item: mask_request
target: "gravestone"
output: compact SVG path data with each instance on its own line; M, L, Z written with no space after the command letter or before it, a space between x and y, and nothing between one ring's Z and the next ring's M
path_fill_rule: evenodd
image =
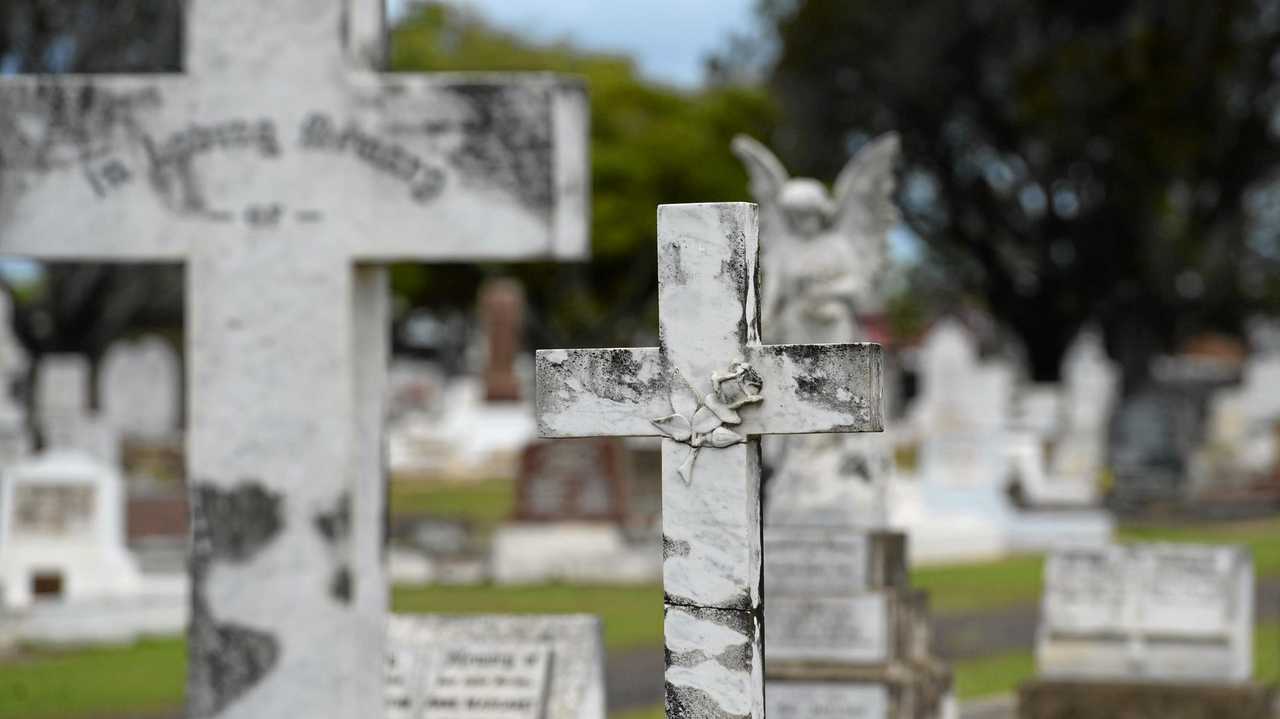
M528 446L522 454L519 473L517 477L514 520L520 522L600 521L620 524L626 517L627 480L621 441L608 438L588 438L541 441Z
M35 393L35 407L38 425L45 449L72 449L86 452L111 467L118 467L120 462L118 435L108 423L104 422L100 414L90 411L90 396L91 368L87 358L79 355L65 354L43 355L39 361Z
M1252 713L1267 691L1253 684L1254 574L1248 548L1226 545L1139 544L1056 552L1048 559L1036 656L1039 678L1023 688L1022 717L1060 716L1060 706L1085 703L1094 687L1125 686L1125 705L1092 704L1097 715L1113 715L1123 706L1127 716L1268 716ZM1218 708L1205 713L1225 694L1237 697L1235 709ZM1160 715L1156 708L1181 702L1181 709ZM1181 691L1187 687L1202 689L1199 696Z
M892 532L855 532L829 527L772 527L765 533L765 577L767 616L767 713L771 716L857 716L903 719L935 719L952 716L951 673L932 653L929 633L927 595L909 587L906 559L906 535ZM809 691L814 686L826 687L821 691Z
M32 450L33 440L28 425L27 409L16 393L20 384L26 381L29 360L26 350L19 342L12 326L12 304L8 293L0 292L0 466L11 464L28 456Z
M180 415L181 372L177 355L167 341L157 336L147 336L134 340L119 341L109 347L101 362L98 385L101 411L106 422L126 440L135 439L152 441L170 439L179 430Z
M383 3L377 0L192 0L186 3L182 75L6 77L0 83L0 178L6 193L0 216L0 254L51 260L184 262L187 285L188 464L194 544L187 714L192 717L380 716L386 584L382 560L383 491L381 425L389 320L386 262L399 261L461 262L580 257L585 253L587 185L585 94L580 83L552 76L376 74L383 52Z
M180 633L188 616L184 582L145 576L125 543L125 504L123 483L115 469L78 450L54 450L4 468L0 483L0 642L67 643L112 643L133 641L142 635Z
M1064 388L1064 429L1055 444L1050 471L1053 483L1062 487L1058 494L1068 496L1074 505L1088 506L1097 504L1103 474L1107 466L1107 440L1111 416L1118 394L1120 376L1118 368L1107 356L1099 333L1087 330L1081 333L1067 350L1061 372Z
M480 308L481 322L486 338L485 366L483 377L486 401L516 401L521 399L521 380L517 370L517 364L522 358L525 298L522 286L514 279L497 279L485 283L480 292Z
M537 351L535 401L539 430L544 437L662 436L663 565L666 708L668 717L764 716L762 561L759 435L881 430L880 347L868 344L762 345L758 310L757 219L754 204L661 205L658 210L659 347Z
M540 440L524 448L516 481L515 509L512 518L493 531L491 557L494 580L504 584L560 581L596 584L657 582L661 575L660 548L657 542L632 541L625 531L629 478L621 440L614 438Z
M392 615L388 625L387 718L412 719L423 717L446 719L605 719L604 657L601 622L598 617L583 615L480 615L476 616Z

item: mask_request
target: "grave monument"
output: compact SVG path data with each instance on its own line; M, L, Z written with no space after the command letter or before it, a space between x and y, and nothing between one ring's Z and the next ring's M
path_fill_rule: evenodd
M827 434L763 439L766 470L773 472L767 488L765 543L766 551L768 711L776 716L938 717L946 708L951 675L929 652L928 641L913 642L913 630L928 623L906 580L906 536L888 531L892 451L888 436ZM768 278L765 311L769 339L786 342L850 342L863 336L861 318L881 310L881 281L888 268L887 235L899 216L893 202L898 139L891 133L867 144L847 165L835 183L834 198L815 179L790 179L779 161L765 147L747 137L737 137L732 147L749 171L752 193L761 207L763 259Z
M581 257L586 252L587 160L585 95L581 83L553 76L377 74L384 53L383 3L378 0L191 0L185 4L184 73L172 74L0 78L0 254L48 260L184 262L187 285L188 472L193 522L192 596L187 713L188 717L381 716L387 590L382 558L384 497L381 427L389 323L386 263L393 261L459 262Z
M1025 719L1045 719L1083 715L1145 717L1270 717L1272 690L1253 683L1254 580L1252 558L1247 548L1225 545L1140 544L1054 552L1048 560L1036 650L1038 678L1021 687L1019 715Z
M544 437L662 436L663 582L665 601L666 709L668 717L762 717L765 713L759 435L881 431L881 354L878 344L763 345L759 311L757 211L753 204L661 205L658 210L659 347L537 351L535 399L539 431Z

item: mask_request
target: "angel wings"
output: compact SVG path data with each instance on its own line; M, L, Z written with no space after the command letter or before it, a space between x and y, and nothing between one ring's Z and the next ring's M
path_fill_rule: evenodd
M856 332L856 313L875 309L877 284L888 264L887 235L900 218L892 198L896 185L894 170L900 143L896 133L888 133L866 144L840 172L831 195L817 180L790 177L778 159L762 144L744 135L734 138L731 148L747 168L751 192L760 209L763 262L766 269L764 307L767 322L787 337L772 341L851 341L856 338L844 335ZM797 330L797 322L808 326Z

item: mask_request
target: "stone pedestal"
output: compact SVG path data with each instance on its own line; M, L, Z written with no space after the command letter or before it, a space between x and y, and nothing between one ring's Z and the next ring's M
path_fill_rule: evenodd
M1054 680L1037 680L1023 684L1019 689L1018 719L1093 719L1099 717L1122 717L1126 719L1271 719L1276 698L1275 688L1254 683L1232 684L1209 684L1120 682L1112 683Z

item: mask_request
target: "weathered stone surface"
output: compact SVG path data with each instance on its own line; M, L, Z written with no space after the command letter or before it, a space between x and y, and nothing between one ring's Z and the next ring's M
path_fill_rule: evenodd
M892 532L876 532L862 533L824 527L769 527L764 534L764 545L768 559L764 569L766 593L770 596L852 595L878 589L907 589L906 535Z
M771 683L767 697L767 716L771 719L815 719L821 717L839 717L843 719L882 719L890 716L890 689L884 685L864 684L835 684L815 682Z
M663 576L666 601L667 711L670 717L762 717L764 696L761 636L761 573L760 462L758 434L881 430L879 347L872 345L761 345L758 314L756 207L743 204L661 205L658 215L660 348L538 351L536 401L539 430L545 436L662 435Z
M1051 679L1090 679L1103 681L1150 680L1217 682L1244 682L1253 675L1252 644L1254 589L1252 560L1246 548L1229 546L1154 544L1114 546L1095 550L1075 550L1053 553L1046 566L1042 618L1037 643L1037 664L1041 676Z
M667 663L665 676L667 717L684 719L723 719L764 716L763 698L761 630L758 612L694 607L668 603L665 607L664 631Z
M393 615L388 623L387 690L389 719L417 717L429 699L439 702L510 700L505 706L470 711L434 704L430 716L483 719L529 717L533 719L605 719L604 660L601 623L597 617L582 615L539 616L533 615L481 615L477 616ZM444 675L458 678L465 674L488 687L478 693L440 681ZM473 669L467 669L456 656L451 663L449 653L467 652ZM475 664L492 665L510 660L511 666L494 670L474 669ZM499 678L509 681L507 689L495 688ZM516 666L517 660L531 663L527 667Z
M386 271L375 263L393 260L502 260L580 256L586 252L586 105L581 83L552 76L375 74L367 71L382 53L382 3L375 0L193 0L186 5L185 75L3 78L0 90L0 253L47 259L165 260L187 262L189 418L188 466L199 483L229 491L247 477L283 498L279 535L248 562L216 565L194 582L209 611L196 607L192 637L192 713L231 717L380 715L381 620L387 601L382 555L381 409L389 327ZM241 641L258 671L211 701L203 690L226 641L205 619L269 633L279 652L259 652L257 641ZM351 541L326 544L314 532L317 513L331 512L343 496L351 498Z

